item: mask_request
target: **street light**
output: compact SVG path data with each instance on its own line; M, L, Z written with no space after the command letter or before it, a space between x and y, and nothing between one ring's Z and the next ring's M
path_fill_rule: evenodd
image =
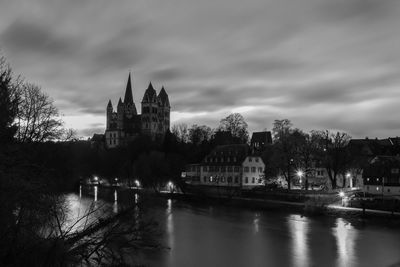
M297 173L298 178L299 176L300 188L301 190L302 188L302 178L304 174L302 170L298 170Z
M135 180L135 184L138 189L140 186L140 182L137 180Z

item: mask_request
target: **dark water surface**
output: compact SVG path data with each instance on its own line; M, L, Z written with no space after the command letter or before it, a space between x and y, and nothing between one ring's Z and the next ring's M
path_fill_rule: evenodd
M162 234L161 242L170 249L159 251L149 251L136 258L137 262L147 266L169 266L173 267L202 266L225 266L229 267L244 266L355 266L400 266L400 228L386 226L385 222L368 222L364 223L356 220L351 222L344 218L326 217L307 217L300 214L283 211L271 211L251 210L215 205L192 204L181 201L171 200L165 200L148 208L150 214L159 223ZM83 209L93 201L95 197L93 191L92 194L72 194L67 197L74 210ZM99 192L96 197L110 202L110 209L116 210L123 199L118 192ZM132 192L125 192L124 198L136 199L140 198Z

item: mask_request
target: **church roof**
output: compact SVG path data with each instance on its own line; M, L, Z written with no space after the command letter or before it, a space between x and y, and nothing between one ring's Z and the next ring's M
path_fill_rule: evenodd
M152 85L152 84L150 81L148 88L147 88L143 97L142 102L146 103L147 102L156 102L157 93L156 92Z
M123 103L121 99L122 98L119 98L118 105L119 106L123 105Z
M129 104L133 104L133 97L131 83L131 74L129 73L126 89L124 99L124 103Z
M165 106L170 107L169 99L168 95L165 90L163 86L159 94L158 93L158 98L162 105Z
M112 104L111 100L110 99L107 106L108 108L112 107L111 108L113 107Z

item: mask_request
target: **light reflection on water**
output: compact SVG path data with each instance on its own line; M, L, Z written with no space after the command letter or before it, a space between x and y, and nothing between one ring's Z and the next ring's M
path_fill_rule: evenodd
M336 227L332 229L333 234L336 238L337 248L337 266L352 266L356 263L355 258L355 245L357 238L358 233L351 224L346 222L341 218L336 218Z
M168 245L170 248L174 247L174 225L172 207L172 200L170 199L167 200L167 204L166 217L167 215L166 227L167 235Z
M293 262L295 266L303 267L310 266L308 246L309 219L296 214L293 214L288 216L288 223L290 234L292 238L292 250Z
M118 213L118 194L116 188L114 191L114 198L113 211L114 213Z
M169 199L161 204L152 205L144 209L150 211L153 218L157 220L163 233L162 243L171 250L151 252L141 260L145 266L172 266L176 267L193 266L227 266L232 267L247 266L357 266L364 267L373 266L388 266L400 262L398 251L400 247L400 231L394 229L378 228L358 228L351 225L346 219L327 217L308 217L289 212L269 211L258 211L254 212L243 209L237 209L214 205L189 204L184 202ZM133 192L125 199L125 193L108 190L109 212L113 211L127 199L136 203L142 200L138 194ZM93 203L93 195L86 197L83 189L83 196L79 199L78 194L69 196L69 200L76 216ZM91 189L95 194L94 198L101 205L105 196L102 189ZM376 247L375 240L379 240L380 253L371 253ZM134 212L138 214L143 211L137 207Z

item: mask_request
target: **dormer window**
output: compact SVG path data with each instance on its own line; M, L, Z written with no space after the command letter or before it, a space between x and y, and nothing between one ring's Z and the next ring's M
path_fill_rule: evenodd
M249 157L249 162L252 162L252 157Z

